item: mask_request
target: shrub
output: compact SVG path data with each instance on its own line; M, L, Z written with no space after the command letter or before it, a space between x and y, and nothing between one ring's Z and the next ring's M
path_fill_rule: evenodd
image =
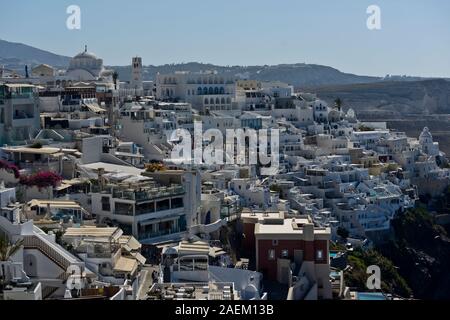
M337 230L337 236L338 234L341 238L346 239L349 237L349 231L346 229L340 226L339 226Z
M150 163L145 165L145 168L147 172L151 172L164 171L165 169L165 168L164 164L160 163Z
M16 179L19 179L20 177L19 169L14 165L7 162L3 160L0 160L0 169L3 169L9 172L13 172Z
M55 187L62 181L62 177L57 174L50 171L46 171L48 172L39 172L35 174L28 176L22 176L20 179L20 183L25 186L30 187L36 186L40 189L50 187L50 186Z
M29 146L30 148L39 149L43 147L42 143L38 141L39 142L36 142Z

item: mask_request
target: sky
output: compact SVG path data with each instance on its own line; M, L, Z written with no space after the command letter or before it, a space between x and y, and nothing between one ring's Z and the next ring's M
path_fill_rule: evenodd
M194 61L222 65L269 65L287 63L311 63L331 66L345 72L366 75L383 76L387 74L438 77L450 77L450 0L235 0L69 0L13 0L0 0L0 39L27 44L59 54L72 56L84 50L84 44L92 52L103 59L106 65L129 65L133 55L142 56L144 65L156 65ZM66 10L69 5L79 5L81 12L81 30L69 30L66 26L67 15ZM378 5L381 13L381 30L369 30L366 23L370 15L366 11L369 5Z

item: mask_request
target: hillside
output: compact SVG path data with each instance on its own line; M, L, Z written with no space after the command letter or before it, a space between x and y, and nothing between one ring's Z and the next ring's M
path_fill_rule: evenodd
M396 218L393 222L393 227L395 234L394 240L378 249L382 254L393 262L398 269L399 274L405 279L414 293L414 298L425 299L449 299L450 295L450 279L448 272L450 265L450 241L445 230L442 226L436 224L432 215L423 207L408 211L403 215Z
M177 71L189 71L193 72L205 70L216 70L219 72L230 73L239 78L249 78L259 80L275 80L282 81L297 86L319 86L330 85L363 83L379 81L379 77L361 76L342 72L331 67L320 65L299 63L297 64L288 64L256 66L222 66L204 63L190 62L191 63L169 64L158 66L151 65L145 66L143 72L144 80L154 80L157 73L171 73ZM0 40L0 64L9 69L15 70L23 74L25 65L31 66L43 63L58 67L66 67L70 61L70 57L63 56L23 44ZM109 66L118 72L120 81L130 81L131 67L129 66Z
M435 79L431 80L411 81L385 81L374 83L370 83L351 85L325 86L311 90L321 98L331 103L336 97L340 97L344 102L347 107L354 108L358 114L367 117L391 117L402 118L405 114L426 115L450 113L450 81L443 79Z
M410 81L385 81L374 83L348 85L326 86L310 90L329 103L333 103L336 98L342 98L344 111L351 107L355 110L359 119L365 121L386 121L389 128L404 132L410 137L417 137L426 125L431 131L435 140L440 143L440 149L450 155L450 81L443 79L434 79L432 80Z
M20 43L16 43L3 40L0 39L0 65L4 65L5 68L22 71L25 65L29 65L31 66L43 63L59 67L64 67L68 65L70 58L65 56L58 55L50 52Z
M268 81L273 81L277 80L291 84L295 86L315 86L339 84L350 84L372 82L378 81L381 79L376 77L362 76L346 73L340 71L331 67L319 65L298 63L299 64L284 64L269 66L270 65L260 66L222 66L194 62L179 64L168 64L160 66L144 66L144 80L154 80L157 73L171 73L177 71L189 71L194 72L208 70L216 70L219 72L230 73L239 78L245 78ZM112 66L119 74L119 78L123 81L129 81L131 70L129 66Z

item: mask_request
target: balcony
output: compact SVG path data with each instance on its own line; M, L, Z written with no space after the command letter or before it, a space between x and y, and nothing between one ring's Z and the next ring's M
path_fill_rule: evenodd
M177 185L175 186L154 188L146 190L141 191L127 190L113 190L113 197L123 199L129 200L133 200L137 202L141 202L159 198L175 196L184 194L185 191L183 186Z
M155 238L164 236L174 234L180 233L186 231L186 226L185 224L181 226L179 226L176 228L170 228L162 230L145 232L139 232L138 240L143 240Z
M19 112L15 114L14 113L13 120L15 120L30 119L34 119L34 114L26 112Z
M32 99L36 97L37 97L37 95L33 93L12 93L8 95L7 94L7 99Z

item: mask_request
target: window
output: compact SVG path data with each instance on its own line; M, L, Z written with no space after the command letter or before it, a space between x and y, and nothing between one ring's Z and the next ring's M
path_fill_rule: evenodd
M278 240L272 240L272 244L273 246L277 246L278 244Z
M324 258L323 254L323 250L317 250L316 253L316 259L319 260L323 260Z
M101 200L102 206L102 210L105 211L110 211L110 202L109 197L102 197Z
M171 201L171 208L179 208L183 207L183 198L173 198Z
M268 259L271 260L275 260L275 250L273 249L269 249L268 252Z
M289 251L287 249L283 249L285 250L282 250L281 255L282 258L287 258L289 255Z

